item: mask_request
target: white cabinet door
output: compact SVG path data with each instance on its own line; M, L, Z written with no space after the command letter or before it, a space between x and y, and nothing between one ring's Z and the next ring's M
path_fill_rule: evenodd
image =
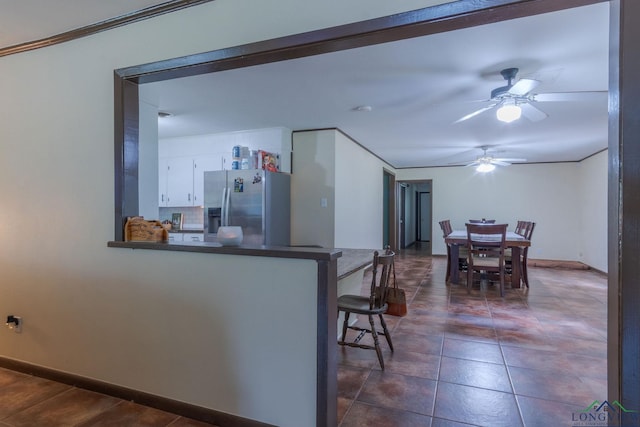
M184 206L193 206L193 161L191 157L177 157L168 159L168 168L167 191L169 199L167 206L175 207Z
M204 189L203 185L204 173L206 171L215 171L222 170L223 163L223 159L222 155L213 155L211 156L202 156L198 157L193 160L193 194L194 192L193 203L194 206L202 206L204 203Z
M158 174L158 203L160 207L164 207L168 206L167 180L168 178L168 159L164 158L159 159Z
M168 233L169 238L168 241L171 242L182 242L183 240L183 234L181 233L170 233L172 232Z

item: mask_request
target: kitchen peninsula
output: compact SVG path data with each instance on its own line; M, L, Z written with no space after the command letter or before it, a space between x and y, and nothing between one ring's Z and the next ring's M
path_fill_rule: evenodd
M337 367L337 310L336 305L339 283L346 279L355 287L361 285L362 274L373 258L373 250L251 246L225 247L215 243L201 242L163 243L114 241L107 244L114 248L144 249L157 250L157 256L145 258L175 267L176 299L171 316L178 316L180 324L188 325L189 334L203 344L197 348L185 348L189 369L176 372L176 365L166 365L164 383L189 381L194 385L188 389L144 386L148 392L216 412L282 426L317 425L336 425ZM184 282L177 270L188 275L189 265L207 266L211 274L204 276L200 274ZM188 256L173 257L178 252L191 252Z

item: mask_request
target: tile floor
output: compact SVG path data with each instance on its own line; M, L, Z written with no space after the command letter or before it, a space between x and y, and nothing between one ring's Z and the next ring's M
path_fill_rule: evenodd
M474 290L470 296L462 285L446 287L444 281L446 262L442 257L431 258L413 249L398 254L396 265L398 280L407 293L410 313L404 318L387 316L396 352L385 351L386 370L381 372L374 351L345 347L338 347L338 417L341 427L362 426L460 427L465 426L547 427L570 426L572 413L583 409L596 399L604 401L606 394L606 277L593 271L529 268L531 288L527 291L508 289L504 300L498 297L495 287ZM194 427L210 425L165 412L65 385L7 370L0 369L0 427L109 426L153 426Z
M399 285L406 290L409 309L406 318L386 316L396 352L391 353L382 338L386 371L381 371L374 351L342 346L338 347L338 417L341 427L364 426L394 426L461 427L465 426L546 427L572 426L573 413L587 408L593 400L606 400L606 276L595 271L540 268L529 267L530 290L508 289L503 300L494 285L476 289L469 295L463 285L446 286L444 281L446 261L443 257L428 257L415 250L406 250L397 255L396 266Z
M0 427L55 427L60 426L93 427L104 426L123 427L128 426L142 427L146 426L197 427L210 426L210 424L184 418L176 415L115 398L47 380L0 368Z

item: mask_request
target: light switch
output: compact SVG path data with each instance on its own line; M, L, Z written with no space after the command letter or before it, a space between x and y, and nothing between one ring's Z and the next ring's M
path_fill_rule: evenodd
M321 207L326 208L327 206L327 198L321 198Z

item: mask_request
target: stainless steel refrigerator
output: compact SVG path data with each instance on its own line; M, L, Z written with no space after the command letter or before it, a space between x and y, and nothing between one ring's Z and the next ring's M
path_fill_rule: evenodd
M241 226L243 231L243 244L285 246L290 245L290 175L286 173L278 173L255 169L253 170L236 170L212 171L204 173L204 212L205 241L215 241L217 230L220 225Z

